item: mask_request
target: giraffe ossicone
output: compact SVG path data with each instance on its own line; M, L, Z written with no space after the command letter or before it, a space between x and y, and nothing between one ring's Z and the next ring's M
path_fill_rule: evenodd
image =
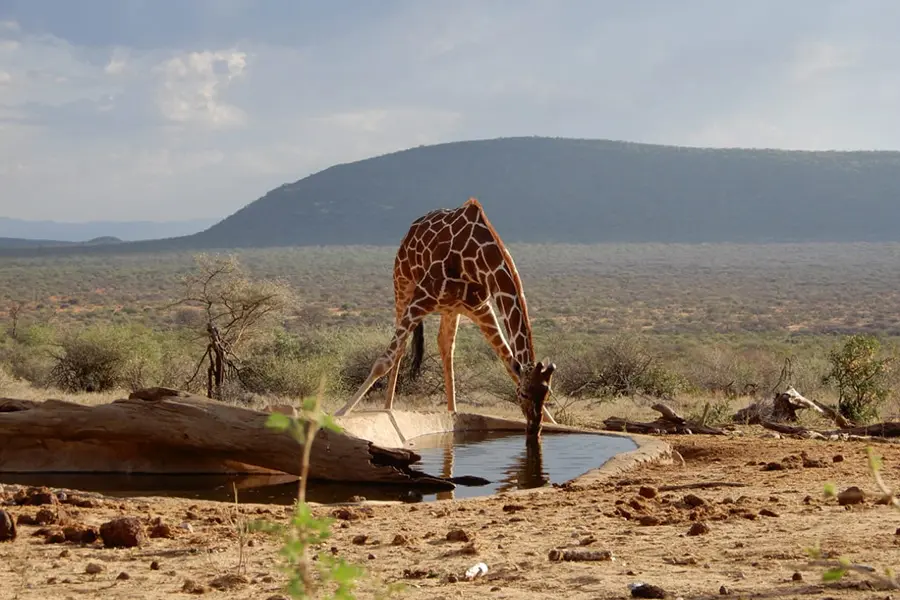
M516 386L518 403L526 417L528 437L539 437L543 420L556 423L545 405L556 366L548 361L535 362L531 323L520 278L512 258L477 199L470 198L458 208L434 210L415 220L400 245L394 262L395 331L389 346L374 364L368 377L352 397L335 415L344 415L352 411L378 379L388 374L385 396L385 409L392 410L400 364L408 339L412 335L412 375L418 374L424 349L423 318L432 313L440 313L438 343L443 369L447 407L450 412L457 412L453 361L459 318L464 315L474 322L503 363Z

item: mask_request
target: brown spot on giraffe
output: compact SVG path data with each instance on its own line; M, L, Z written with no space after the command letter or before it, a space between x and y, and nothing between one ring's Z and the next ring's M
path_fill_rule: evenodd
M453 358L459 319L463 314L477 324L485 338L503 362L517 389L517 400L526 418L529 438L539 438L544 417L555 423L545 406L555 365L536 363L530 322L521 281L511 256L477 200L471 198L458 208L433 211L415 220L400 245L394 263L395 333L387 349L373 366L369 376L350 401L334 414L343 415L351 411L379 378L389 373L385 409L392 410L399 368L409 335L413 334L413 373L418 372L424 347L423 320L427 314L436 312L441 314L438 343L442 361L448 410L456 412ZM491 300L497 305L500 319L492 307Z

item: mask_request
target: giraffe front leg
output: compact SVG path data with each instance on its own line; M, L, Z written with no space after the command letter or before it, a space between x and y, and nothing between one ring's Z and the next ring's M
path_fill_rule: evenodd
M515 370L515 360L511 350L501 331L498 321L490 303L484 303L481 307L469 310L468 316L478 326L487 342L501 360L506 368L508 374L515 384L518 385L518 376Z
M376 381L396 367L403 352L408 337L415 327L433 308L433 302L424 297L419 299L419 304L412 302L406 309L396 328L393 338L388 348L373 366L369 376L349 401L333 415L342 416L352 411L365 395Z
M453 413L457 412L455 392L455 382L453 361L455 348L455 341L457 333L460 315L457 313L452 314L442 314L441 317L438 338L438 345L442 361L447 407L449 412Z

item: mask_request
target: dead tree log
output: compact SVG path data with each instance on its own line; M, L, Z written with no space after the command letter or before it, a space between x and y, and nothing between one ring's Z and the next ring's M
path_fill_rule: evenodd
M57 400L34 403L12 400L0 400L0 471L37 472L99 470L109 472L172 472L173 468L181 472L259 472L265 470L300 475L302 446L289 433L270 430L265 424L269 414L228 405L173 390L156 389L137 392L125 399L102 405L88 406ZM410 468L421 457L408 449L384 448L352 435L320 430L312 446L309 478L316 480L418 484L439 489L454 489L451 480L431 476ZM256 469L239 470L249 465Z
M790 386L786 391L776 394L771 404L761 402L753 404L736 412L732 419L734 421L748 424L777 423L792 423L798 421L797 411L809 409L831 420L840 428L851 427L855 425L834 409L822 403L806 398Z
M843 435L882 438L900 438L900 422L885 422L871 425L842 428L822 431L798 426L793 426L764 420L759 423L765 428L783 434L804 437L816 437L827 438Z
M604 429L612 431L623 431L633 433L656 434L698 434L721 435L726 434L723 430L698 423L690 422L678 414L671 408L661 403L653 404L652 409L660 413L661 417L651 422L636 422L617 417L607 418L604 422Z

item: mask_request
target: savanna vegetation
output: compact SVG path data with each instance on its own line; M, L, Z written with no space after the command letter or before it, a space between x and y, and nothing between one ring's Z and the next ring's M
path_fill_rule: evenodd
M892 368L900 325L895 267L900 244L636 245L511 245L528 296L538 354L552 358L560 367L554 381L556 410L566 416L615 398L669 398L689 410L726 414L743 397L768 394L774 386L791 384L806 395L837 404L856 419L894 415L900 382ZM0 301L6 306L6 320L0 345L1 393L47 396L57 393L121 393L129 389L157 385L185 388L235 402L298 401L313 394L324 375L328 401L341 404L363 379L393 330L391 274L394 247L254 249L232 255L152 254L7 259L0 263ZM495 404L513 392L504 370L475 328L463 321L456 355L458 392L462 406ZM442 378L435 345L436 319L427 320L427 354L423 378L413 381L401 376L399 406L441 406ZM209 349L221 343L220 366Z

